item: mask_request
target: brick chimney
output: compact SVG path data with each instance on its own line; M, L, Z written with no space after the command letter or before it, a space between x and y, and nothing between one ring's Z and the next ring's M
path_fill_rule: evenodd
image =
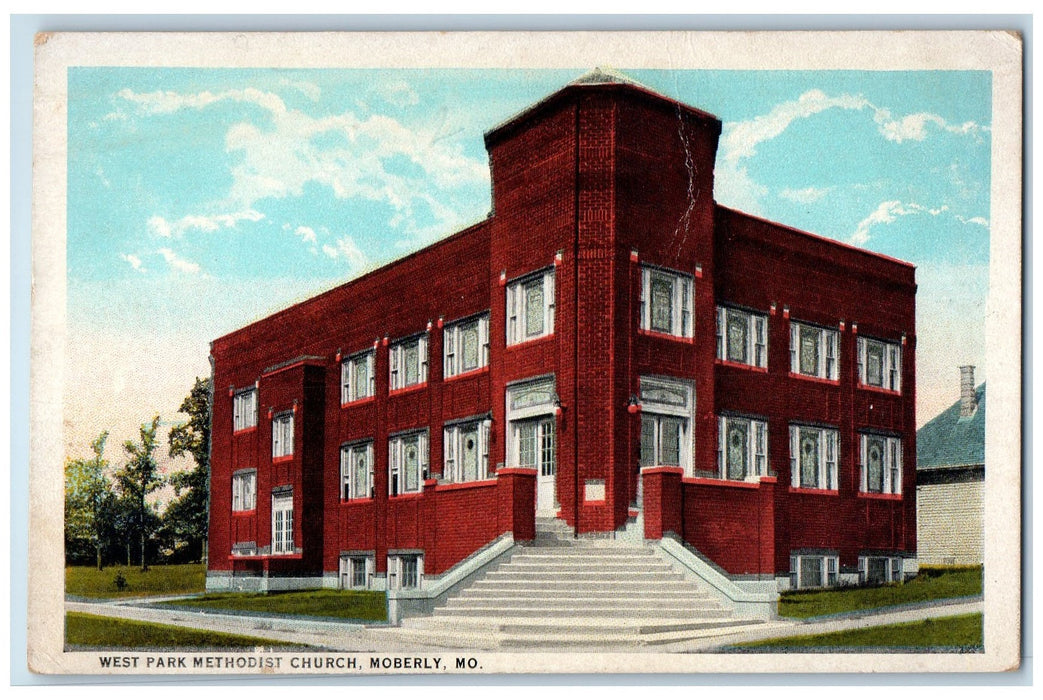
M972 416L977 408L976 400L974 378L974 365L960 366L960 373L961 377L960 386L961 391L960 406L960 417L963 418Z

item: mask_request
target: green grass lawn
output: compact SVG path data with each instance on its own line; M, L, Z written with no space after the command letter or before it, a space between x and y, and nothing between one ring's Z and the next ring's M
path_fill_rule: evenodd
M181 565L155 565L143 573L138 567L111 566L100 571L93 567L85 566L73 566L65 568L65 590L68 595L89 598L115 598L154 595L175 595L204 592L205 584L205 566L201 563ZM117 574L122 574L126 582L125 590L119 591L116 582Z
M322 589L307 591L298 591L263 594L229 593L209 594L201 597L167 602L162 605L192 610L209 611L224 610L372 621L386 621L386 595L380 591L349 591Z
M182 647L231 649L265 647L270 648L282 648L287 647L302 648L302 645L289 644L258 638L182 627L70 612L66 614L65 630L66 644L72 646L128 649L145 648L175 648Z
M982 569L978 567L923 569L915 579L901 584L820 591L808 591L786 592L781 595L779 605L779 615L784 617L807 618L837 613L982 594Z
M839 648L854 651L870 648L917 650L943 649L980 650L983 645L983 615L978 613L964 615L822 634L772 639L736 645L729 649L764 651L789 651L806 649L833 650Z

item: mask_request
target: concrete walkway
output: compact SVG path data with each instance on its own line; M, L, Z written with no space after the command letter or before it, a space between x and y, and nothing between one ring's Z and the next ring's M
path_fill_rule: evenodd
M200 612L146 606L169 598L142 599L92 602L66 601L66 611L149 622L249 636L330 650L388 652L436 650L446 647L411 643L405 648L391 627L345 622L290 619L259 615ZM660 646L606 646L603 651L700 653L713 651L725 646L764 639L825 633L982 612L984 602L980 598L938 601L875 611L863 611L806 621L782 619L735 633L728 633Z

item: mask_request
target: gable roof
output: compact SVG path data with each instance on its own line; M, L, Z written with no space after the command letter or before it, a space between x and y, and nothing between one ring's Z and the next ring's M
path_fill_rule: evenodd
M955 466L983 465L985 461L984 448L985 426L985 382L975 389L977 408L974 414L966 418L960 418L960 401L956 402L925 425L917 433L917 470L937 469Z

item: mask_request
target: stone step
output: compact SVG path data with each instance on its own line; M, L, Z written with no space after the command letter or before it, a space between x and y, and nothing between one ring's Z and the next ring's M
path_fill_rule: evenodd
M684 581L684 576L671 570L661 572L644 570L632 571L624 569L616 570L586 571L554 570L535 572L510 570L503 567L486 574L483 580L491 582L510 581L518 582L529 581L556 581L573 583L579 586L584 586L589 583L594 584L616 582L659 582Z
M645 548L636 548L632 551L612 548L588 548L576 547L574 548L523 548L511 557L510 561L536 561L577 562L586 560L603 561L664 561L652 551Z
M585 595L604 593L608 594L638 596L654 595L658 593L685 593L700 594L705 592L694 582L682 579L663 581L656 580L636 581L600 581L596 580L584 581L580 587L576 581L553 578L545 580L519 579L496 579L482 578L466 588L466 592L490 591L497 592L524 591L533 595Z
M538 596L527 593L482 591L477 595L471 592L448 598L446 607L485 607L495 605L513 607L537 604L548 607L567 609L571 606L597 605L611 607L654 605L666 609L685 609L720 606L715 600L706 595L671 595L661 594L644 597L620 597L616 596L594 597L578 591L576 595L546 596Z
M638 564L613 562L607 563L578 563L565 566L559 564L544 562L523 562L511 561L500 566L494 571L501 573L505 572L522 574L549 573L567 573L571 574L590 573L610 574L617 573L627 574L662 573L667 574L675 572L665 563L658 563Z
M653 616L626 618L577 616L568 618L560 617L532 617L508 616L474 617L441 614L437 610L433 615L406 619L402 622L403 628L423 628L456 631L502 632L506 634L517 635L537 634L562 636L575 635L630 635L675 632L752 624L750 620L692 615L683 617L667 616Z
M441 619L456 617L466 617L470 618L487 617L494 619L502 619L504 615L532 617L536 618L554 616L563 621L583 622L587 616L596 616L600 618L629 619L653 617L659 615L669 615L668 619L683 619L687 616L718 619L725 618L731 614L727 611L719 608L707 607L668 608L654 605L645 605L638 607L620 607L591 605L560 609L538 605L522 606L492 606L446 606L434 612L432 616Z

